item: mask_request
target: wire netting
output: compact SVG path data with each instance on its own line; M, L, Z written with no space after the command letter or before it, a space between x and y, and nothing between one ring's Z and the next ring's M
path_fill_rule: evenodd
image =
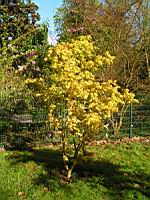
M0 100L0 146L5 146L9 148L22 148L22 149L41 144L46 144L52 142L58 142L61 140L56 135L53 139L53 132L52 128L48 122L48 112L47 105L35 98L31 97L27 98L1 97ZM150 135L150 105L131 105L127 110L124 117L123 122L118 135L114 134L111 124L109 124L108 129L101 130L96 139L101 139L105 137L106 133L108 134L109 138L127 137L140 136L146 136ZM119 115L115 115L115 120L119 120ZM62 112L62 118L65 117L64 112Z

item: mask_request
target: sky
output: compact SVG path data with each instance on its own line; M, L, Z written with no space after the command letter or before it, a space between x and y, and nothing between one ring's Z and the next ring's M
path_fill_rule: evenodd
M54 32L54 21L53 17L55 13L57 8L60 7L61 3L62 5L63 0L31 0L34 2L39 6L39 10L38 11L40 15L41 19L41 21L43 21L47 19L48 19L49 25L50 25L49 30L53 32Z

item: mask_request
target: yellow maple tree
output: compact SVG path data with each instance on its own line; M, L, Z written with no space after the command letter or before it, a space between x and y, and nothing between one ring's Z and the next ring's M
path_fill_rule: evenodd
M127 99L129 104L135 101L133 94L126 90L123 94L119 92L120 87L117 85L116 81L109 80L105 82L101 83L95 78L95 73L100 70L112 64L115 57L106 52L103 56L97 54L97 50L92 40L91 36L81 36L75 40L71 40L70 42L60 43L53 47L49 48L47 56L45 59L50 65L51 72L49 76L44 79L30 79L26 80L26 83L31 84L37 84L39 87L39 92L36 93L36 96L42 96L49 106L49 117L48 115L49 122L61 136L64 163L67 174L67 178L70 179L72 171L76 163L79 158L88 138L92 135L98 133L100 129L104 126L105 119L110 117L113 112L117 112L119 104L123 104ZM57 112L57 116L53 114ZM74 151L70 151L71 148Z

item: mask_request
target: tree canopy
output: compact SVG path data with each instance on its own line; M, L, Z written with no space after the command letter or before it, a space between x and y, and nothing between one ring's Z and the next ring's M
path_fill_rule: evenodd
M104 73L104 76L99 75L99 79L104 80L111 78L112 79L117 79L120 85L124 87L128 87L133 90L137 91L141 88L145 88L146 94L149 87L149 55L150 33L150 5L148 0L140 1L137 0L133 1L128 1L108 0L104 2L100 1L88 0L89 1L81 0L66 0L62 5L57 11L55 18L56 30L59 36L61 41L65 41L79 36L80 35L91 35L93 39L101 54L108 50L113 56L114 54L116 58L112 69Z
M36 76L41 73L40 69L42 64L40 59L45 57L44 53L46 50L48 43L47 44L48 29L46 24L36 24L40 18L38 11L38 6L34 3L30 1L23 1L19 0L13 1L2 0L0 3L0 35L1 33L0 42L0 62L1 66L0 71L0 75L2 83L1 84L1 90L8 88L11 90L11 88L18 88L18 80L22 89L23 88L21 82L23 82L24 76Z

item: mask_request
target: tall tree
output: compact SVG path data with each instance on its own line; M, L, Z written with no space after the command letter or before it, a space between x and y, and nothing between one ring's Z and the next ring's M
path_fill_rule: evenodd
M67 40L73 37L77 37L81 35L90 34L95 23L96 18L97 14L97 12L96 12L99 6L99 4L97 0L64 0L64 1L61 7L59 8L58 9L55 16L55 20L56 30L59 36L60 36L60 40ZM92 20L94 23L91 23ZM89 25L89 21L90 23L90 28Z
M0 35L1 33L0 42L0 78L2 82L1 87L8 85L8 88L12 88L13 86L19 88L18 79L21 80L23 76L19 77L20 73L26 76L36 76L41 73L39 65L42 65L40 59L44 57L44 53L43 49L46 49L47 43L48 31L47 24L42 24L40 25L36 23L40 18L38 12L38 6L30 1L12 0L1 0L0 3Z
M102 74L99 74L98 79L106 79L110 78L117 79L119 83L124 87L129 87L133 90L137 90L142 84L145 88L144 80L148 80L149 58L149 51L148 47L150 42L150 5L148 0L140 1L136 0L132 1L125 0L125 1L114 0L100 1L99 2L90 0L87 1L83 0L68 0L63 3L62 7L58 9L55 19L56 23L56 30L60 36L60 40L68 40L69 38L73 38L79 35L91 35L96 44L99 49L100 53L104 52L107 50L109 50L111 54L116 56L116 59L114 63L114 67L110 71L110 68Z
M19 54L22 48L26 43L26 38L31 35L30 34L35 32L36 27L36 23L39 18L37 11L38 8L36 4L35 4L30 1L27 2L18 0L1 0L0 5L0 32L1 36L0 41L0 53L3 54L11 55L15 53ZM4 56L5 62L6 60Z

